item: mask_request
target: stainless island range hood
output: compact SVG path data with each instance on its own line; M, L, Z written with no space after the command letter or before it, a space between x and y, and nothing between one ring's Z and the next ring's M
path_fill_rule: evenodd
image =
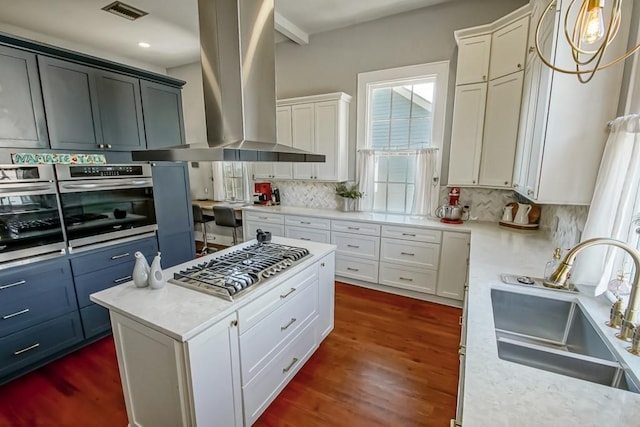
M132 152L132 158L136 161L213 161L324 162L326 157L276 143L276 127L274 15L274 0L198 0L201 52L207 135L207 143L182 145L166 148Z

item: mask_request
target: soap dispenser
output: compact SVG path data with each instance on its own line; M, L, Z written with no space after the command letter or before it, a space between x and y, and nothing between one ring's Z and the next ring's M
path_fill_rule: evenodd
M555 248L552 258L549 262L546 263L544 274L544 280L548 280L555 270L557 269L561 262L561 248Z

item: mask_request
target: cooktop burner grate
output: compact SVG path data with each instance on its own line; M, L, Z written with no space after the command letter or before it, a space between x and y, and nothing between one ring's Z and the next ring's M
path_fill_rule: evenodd
M256 243L218 257L207 262L201 263L176 273L170 282L175 284L218 296L232 302L263 280L268 278L293 265L309 255L309 250L302 248L272 243Z

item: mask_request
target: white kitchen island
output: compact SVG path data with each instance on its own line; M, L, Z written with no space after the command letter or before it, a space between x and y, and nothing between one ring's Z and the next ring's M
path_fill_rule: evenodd
M129 422L130 426L234 426L251 425L260 415L310 357L333 328L335 262L334 257L335 246L275 237L272 242L307 248L311 254L294 265L257 285L250 291L233 302L169 283L163 289L137 288L130 282L91 295L91 300L109 309ZM164 270L168 279L176 272L238 249L238 246Z

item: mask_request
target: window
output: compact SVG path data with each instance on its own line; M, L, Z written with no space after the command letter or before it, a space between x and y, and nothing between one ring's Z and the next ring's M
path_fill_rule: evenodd
M223 162L224 192L225 196L225 200L232 201L237 201L248 200L248 196L245 192L245 169L242 162Z
M403 214L416 213L416 187L425 192L425 182L415 182L425 179L423 175L415 176L419 150L437 150L441 148L444 123L448 77L448 61L436 63L390 69L358 74L358 149L360 157L369 157L368 161L360 159L358 172L361 190L365 192L368 210ZM440 154L434 154L437 158L435 170L431 171L431 184L439 179ZM420 214L432 213L434 206L425 207Z

